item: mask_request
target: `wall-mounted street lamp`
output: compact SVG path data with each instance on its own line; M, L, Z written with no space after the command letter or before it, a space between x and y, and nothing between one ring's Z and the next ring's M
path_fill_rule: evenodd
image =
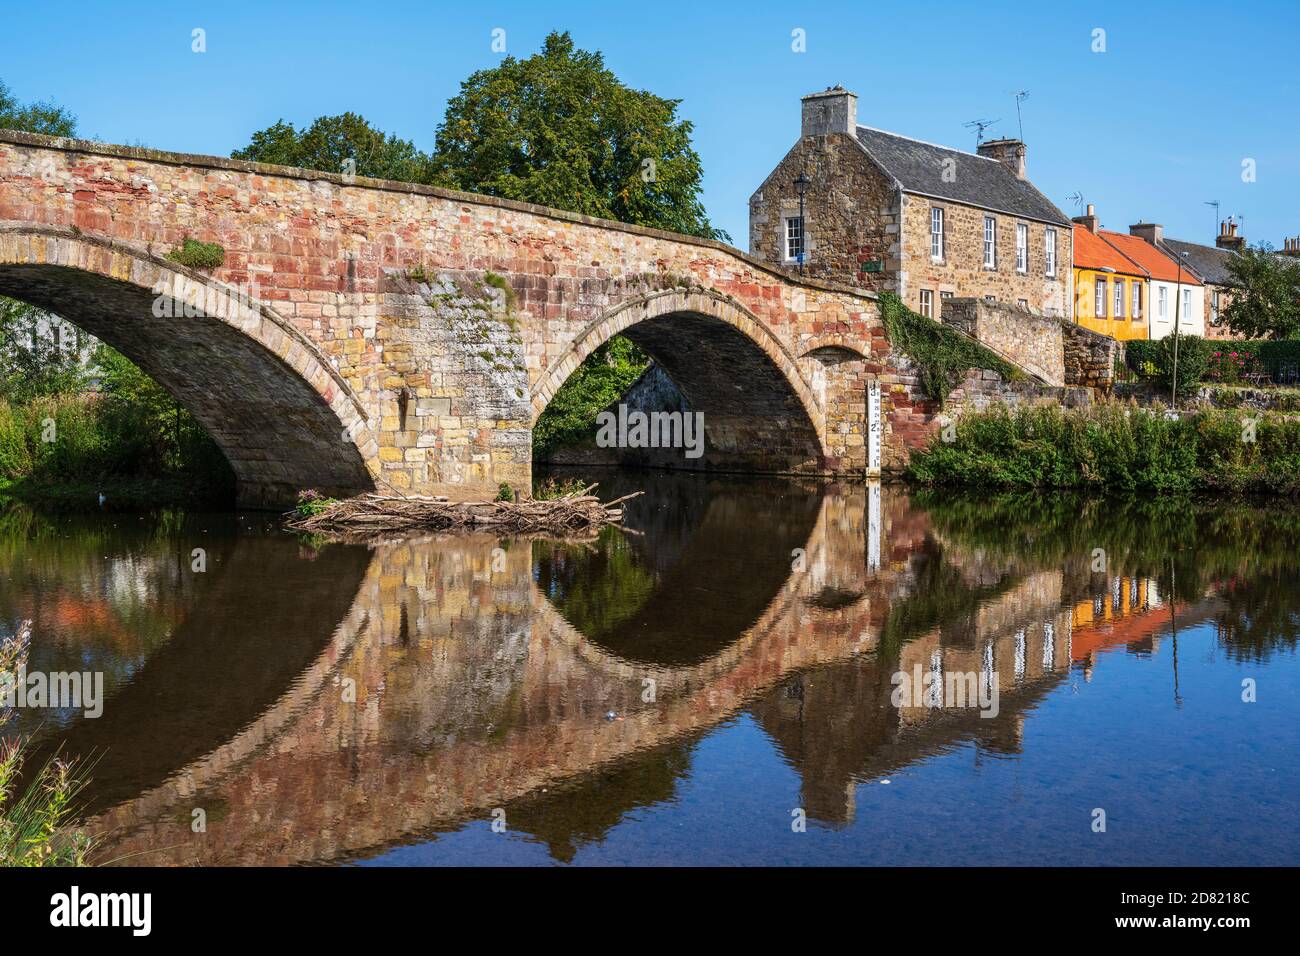
M805 198L808 187L811 182L802 171L793 181L799 202L800 242L798 261L800 276L804 271L804 261L807 239L807 232L805 216Z

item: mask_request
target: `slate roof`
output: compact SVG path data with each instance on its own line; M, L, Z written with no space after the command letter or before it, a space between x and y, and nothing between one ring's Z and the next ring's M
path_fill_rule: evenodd
M1163 239L1163 243L1176 253L1185 253L1185 260L1204 281L1220 285L1232 285L1233 281L1226 264L1235 253L1228 250L1171 239Z
M909 138L885 131L858 126L857 139L867 153L899 183L904 191L953 201L989 210L1070 227L1071 220L1027 180L1021 180L1006 166L998 160ZM953 169L954 175L944 176L945 169Z

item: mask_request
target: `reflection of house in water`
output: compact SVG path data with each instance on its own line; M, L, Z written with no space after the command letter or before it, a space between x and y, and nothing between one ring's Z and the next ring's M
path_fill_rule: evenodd
M1122 646L1133 654L1150 654L1155 650L1157 633L1170 627L1172 609L1161 599L1156 580L1114 574L1109 578L1107 590L1075 603L1070 612L1074 633L1072 651L1073 659L1082 665L1085 679L1091 679L1093 666L1099 653Z
M882 645L877 655L803 672L763 696L750 708L800 775L802 805L812 819L839 825L853 819L855 786L865 781L890 774L915 762L969 743L991 755L1019 753L1025 714L1064 678L1070 659L1071 624L1069 612L1061 608L1061 571L1051 571L1013 577L987 597L977 589L967 593L979 597L964 608L952 608L935 624L893 648ZM953 675L973 675L983 686L996 685L996 716L981 716L978 698L928 707L923 699L896 708L890 700L899 674L932 673L942 686ZM905 618L911 615L904 601L893 613ZM953 557L938 554L929 560L949 562ZM921 599L934 592L923 591L916 595Z

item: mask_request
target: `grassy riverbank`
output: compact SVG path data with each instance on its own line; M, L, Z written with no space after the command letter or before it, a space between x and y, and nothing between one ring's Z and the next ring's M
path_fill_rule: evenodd
M234 475L225 459L201 426L143 373L109 350L101 349L99 391L71 390L0 400L0 496L62 508L99 508L101 493L107 508L144 508L162 505L226 504L233 500Z
M1270 413L1214 410L1169 417L1159 411L1104 404L1090 409L1067 410L1056 407L1008 410L1003 407L960 417L947 443L938 435L926 449L914 453L908 468L909 478L921 485L984 488L1072 488L1108 492L1180 492L1203 491L1300 495L1300 418Z

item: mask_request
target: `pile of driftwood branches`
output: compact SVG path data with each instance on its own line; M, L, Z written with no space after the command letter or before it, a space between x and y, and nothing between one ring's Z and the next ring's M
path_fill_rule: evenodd
M433 530L480 530L513 534L544 533L559 535L593 533L605 524L619 524L622 519L621 503L642 493L636 492L603 504L592 492L598 486L594 484L578 492L552 499L537 500L452 502L443 497L364 495L328 503L319 513L305 516L292 513L286 525L293 530L315 533L363 534L374 532Z

